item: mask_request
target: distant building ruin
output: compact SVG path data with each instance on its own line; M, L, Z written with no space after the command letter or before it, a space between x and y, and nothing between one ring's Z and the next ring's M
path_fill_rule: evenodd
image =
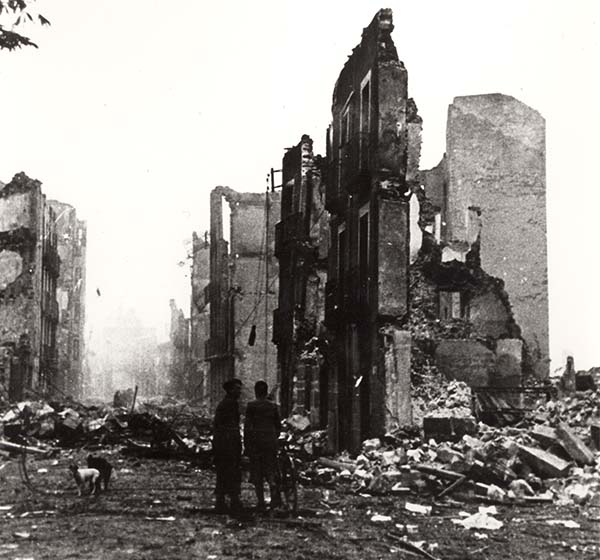
M263 378L273 390L277 389L277 365L275 348L272 343L273 333L272 315L277 303L279 279L277 262L273 257L275 224L280 214L280 193L241 193L227 187L216 187L210 195L210 282L207 288L210 311L210 338L206 341L205 358L209 364L207 392L209 405L213 410L223 394L222 383L235 375L244 382L242 400L252 399L254 382Z
M58 255L54 212L41 190L41 182L30 178L23 173L18 173L0 191L0 393L11 400L22 400L29 391L53 392L57 371L56 332L58 320L58 305L56 299L57 282L60 271L60 259Z

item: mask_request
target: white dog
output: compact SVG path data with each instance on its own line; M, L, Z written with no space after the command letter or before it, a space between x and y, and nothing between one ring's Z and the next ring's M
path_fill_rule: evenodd
M85 491L87 485L89 484L89 494L93 492L96 496L100 491L100 472L94 468L80 468L75 464L70 464L69 469L72 473L78 487L78 495L82 496Z

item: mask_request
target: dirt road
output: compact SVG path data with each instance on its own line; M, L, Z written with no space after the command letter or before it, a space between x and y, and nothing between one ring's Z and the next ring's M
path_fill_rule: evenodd
M16 459L0 460L0 559L181 559L185 558L220 559L381 559L426 558L422 553L405 550L403 539L423 548L432 558L443 559L594 559L600 555L600 511L596 508L544 506L499 506L495 517L504 524L499 530L469 530L452 522L461 518L461 512L476 513L480 504L449 501L437 504L424 497L412 495L402 497L358 495L339 489L300 488L301 512L298 518L258 516L253 511L254 498L251 485L244 483L242 499L248 507L242 516L216 515L211 512L214 474L182 462L123 458L114 449L112 454L103 453L117 466L117 476L108 492L96 497L78 496L67 467L72 457L83 464L87 452L63 452L50 459L29 458L27 463L35 491L28 490L23 484ZM429 516L406 511L407 502L433 506ZM549 520L570 522L574 528L549 524ZM387 516L392 520L373 521L374 515Z

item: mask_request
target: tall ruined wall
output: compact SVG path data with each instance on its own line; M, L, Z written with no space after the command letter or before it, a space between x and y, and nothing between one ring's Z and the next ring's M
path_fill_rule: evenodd
M253 387L256 380L263 379L273 387L277 381L276 350L272 342L272 314L277 304L278 280L278 268L273 253L275 223L280 213L280 198L278 193L269 193L269 216L267 221L265 214L265 193L239 193L228 187L216 187L211 193L210 268L210 283L208 288L210 311L210 337L206 344L205 359L209 362L208 383L208 404L213 410L223 395L222 382L235 375L243 381L242 402L254 398ZM252 325L256 325L254 343L248 344ZM229 217L229 232L224 232L224 219ZM268 276L268 286L265 311L265 290ZM269 225L265 240L265 227L268 220ZM265 314L267 318L267 325L265 333ZM268 272L265 268L266 259Z
M207 405L208 394L207 379L208 365L205 361L205 342L209 337L210 332L209 319L209 302L207 296L206 289L210 281L209 248L208 231L203 239L199 238L194 231L193 236L193 246L191 284L190 335L190 339L192 387L191 398L198 399Z
M85 269L86 247L86 223L77 218L76 210L72 206L52 199L49 203L56 216L57 249L60 259L60 273L57 284L58 320L56 339L58 358L58 368L54 384L58 390L76 397L81 396L83 388L84 325L85 321Z
M326 413L326 394L321 400L321 364L324 356L316 350L316 342L320 336L320 325L324 322L325 306L325 289L327 278L327 263L329 244L329 215L325 208L325 185L323 181L324 160L313 153L313 140L307 135L303 135L297 145L286 150L282 164L281 215L275 231L275 254L279 262L279 290L278 307L275 313L274 340L278 350L278 366L281 384L280 395L282 411L287 414L296 409L309 410L314 425L323 424Z
M326 323L331 338L330 393L330 412L329 439L332 446L357 450L363 438L383 433L390 422L408 425L411 421L410 407L404 406L403 393L408 392L409 368L404 351L409 343L399 329L401 321L408 311L409 219L409 200L411 189L418 188L421 135L421 121L414 101L408 97L408 73L396 50L391 34L394 29L392 10L384 9L377 12L370 25L363 30L360 44L354 48L337 79L332 99L332 121L328 137L329 172L327 176L326 205L332 215L327 290Z
M10 358L3 360L0 382L13 398L23 398L23 390L37 385L38 380L40 356L40 337L42 284L41 280L44 198L41 192L41 183L28 177L23 173L19 173L6 185L0 191L0 346L6 348L9 355L15 353L19 355L19 366L10 368Z
M445 241L452 259L466 254L480 233L480 253L481 268L490 275L503 280L516 323L520 326L527 349L527 355L536 374L542 376L548 374L548 310L545 177L545 121L539 113L512 97L499 94L456 97L448 112L447 139L447 159L448 181Z
M269 201L265 206L265 194L241 193L231 203L231 284L235 294L233 294L235 375L243 380L242 401L254 399L254 383L259 380L265 380L271 389L277 384L277 371L276 348L272 342L273 336L273 312L277 306L278 282L278 264L273 254L275 224L280 214L280 197L278 193L268 193ZM253 344L249 344L253 324L255 336ZM268 209L268 221L266 217L266 205Z

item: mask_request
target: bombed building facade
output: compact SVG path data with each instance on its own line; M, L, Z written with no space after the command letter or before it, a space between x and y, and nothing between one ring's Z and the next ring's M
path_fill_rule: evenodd
M304 135L298 145L288 150L283 157L281 195L281 218L275 229L275 255L279 262L279 288L278 307L274 313L273 341L277 346L279 376L281 381L280 394L282 409L286 414L297 408L310 412L312 424L324 426L327 421L328 394L326 354L321 347L323 343L322 335L325 317L325 290L327 278L329 238L329 215L325 208L325 185L322 177L325 167L325 160L313 154L313 143L309 136Z
M279 277L277 260L273 257L275 225L280 215L280 193L241 193L227 187L216 187L210 194L210 268L207 303L210 307L209 320L209 337L206 341L205 357L209 365L207 391L209 407L214 408L223 394L222 383L235 375L244 381L242 400L253 399L253 384L262 378L275 390L277 385L277 364L275 347L272 343L273 333L273 312L277 305Z
M332 117L327 146L329 169L326 192L326 206L330 213L331 238L325 319L330 338L330 415L328 428L334 447L356 449L364 438L412 422L410 404L410 335L400 325L408 309L409 223L408 180L418 169L418 157L408 157L420 147L409 145L413 140L409 133L409 123L417 118L413 102L408 98L407 70L399 59L391 37L393 26L390 10L381 10L363 33L361 43L355 48L338 77L333 94Z
M41 190L41 183L28 177L23 173L18 173L0 191L0 382L2 393L13 401L23 399L28 391L33 390L44 392L52 389L57 372L56 334L58 319L58 306L56 298L57 283L60 270L60 260L58 255L54 212Z
M58 278L57 291L58 312L59 316L56 337L57 352L58 358L57 373L54 383L57 391L79 399L83 393L83 376L85 306L86 223L77 218L76 210L72 206L52 199L49 203L55 213L57 248L60 259L60 274Z
M275 333L284 412L305 408L320 422L325 413L331 447L356 449L363 439L412 422L411 386L433 368L448 378L462 380L473 386L517 386L529 374L543 379L548 373L548 315L545 185L545 121L537 112L510 96L495 94L456 97L448 110L446 153L437 167L420 171L422 120L408 92L408 77L391 38L393 27L391 10L380 10L366 29L335 83L325 165L317 165L308 137L287 153L283 163L282 214L277 229L276 250L280 266L279 307L275 314ZM306 193L317 184L326 208L317 221L328 220L330 235L311 235L316 219ZM322 281L326 281L324 319L320 313ZM320 267L327 261L327 275Z

